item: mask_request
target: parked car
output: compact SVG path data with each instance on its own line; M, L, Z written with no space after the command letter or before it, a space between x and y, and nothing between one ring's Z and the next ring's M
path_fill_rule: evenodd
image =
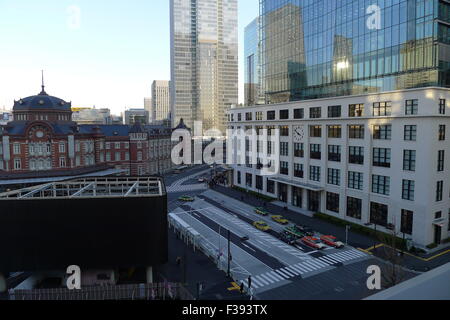
M253 223L253 226L259 230L262 231L267 232L271 229L267 223L262 221L257 221Z
M178 198L179 201L188 202L192 202L196 200L193 197L189 196L185 196L187 195L183 196L182 196Z
M332 247L338 248L342 248L346 245L340 241L337 241L337 238L333 236L329 235L324 235L321 237L321 241L327 245L331 246Z
M285 225L289 224L289 221L282 216L280 215L275 215L271 217L273 221L274 221L280 224Z
M297 228L298 228L307 236L314 236L314 232L315 233L313 229L307 226L297 226Z
M205 183L206 181L207 180L203 177L202 177L198 179L198 182L201 183Z
M260 208L255 208L254 211L256 214L263 216L268 216L269 214L269 212L268 212L263 208L258 207Z
M296 242L296 237L286 232L282 232L279 237L281 241L282 241L290 245L294 245Z
M287 233L292 235L297 238L302 238L306 236L306 234L297 226L296 225L288 227L283 230Z
M243 242L248 241L250 239L248 235L244 236L241 238L242 243Z
M308 236L301 239L301 242L310 247L314 249L316 249L320 250L325 248L325 246L321 241L320 239L313 237Z

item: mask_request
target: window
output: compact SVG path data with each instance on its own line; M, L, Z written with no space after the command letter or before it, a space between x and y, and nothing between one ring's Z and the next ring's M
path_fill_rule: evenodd
M333 185L340 186L340 171L339 169L335 169L329 168L328 171L328 184Z
M364 125L350 125L349 128L349 138L352 139L364 139Z
M252 113L251 112L247 112L245 115L246 122L247 121L252 121Z
M310 108L310 118L312 119L316 119L321 118L321 107L312 107L314 108Z
M413 227L413 212L408 210L402 209L401 218L401 232L410 235L412 235Z
M64 142L60 142L59 145L59 153L65 153L65 146L66 146Z
M381 102L377 103L374 103L373 106L373 116L390 116L391 114L392 107L391 102Z
M21 150L20 145L19 143L14 143L13 148L13 152L15 155L19 155L21 154Z
M364 104L353 104L349 105L349 117L362 117L364 113Z
M304 178L304 168L303 164L294 163L294 176L297 178Z
M317 166L310 166L310 180L318 182L320 182L321 170L321 168Z
M21 168L21 159L14 159L14 169L16 170L20 170Z
M442 181L438 181L437 183L436 198L436 202L439 202L443 200L443 192L444 182Z
M242 183L242 175L240 171L238 171L237 174L237 184L241 185Z
M392 125L375 125L373 128L373 139L378 140L391 140L392 130Z
M321 145L319 144L311 144L310 147L310 158L313 159L317 160L321 160Z
M256 176L256 189L262 191L263 189L263 177L261 176Z
M318 125L319 126L310 126L310 136L314 138L318 138L322 137L322 126Z
M105 149L107 150L111 149L111 143L107 142L105 144Z
M389 168L391 167L391 149L383 148L374 148L373 151L373 166L375 166Z
M267 114L267 120L275 120L276 116L275 111L268 111Z
M242 121L242 115L240 112L238 115L238 120L239 122Z
M390 193L390 177L377 175L373 175L372 178L372 192L374 193L388 196Z
M280 174L285 175L289 175L289 163L284 161L281 161L280 164Z
M349 197L347 197L347 216L355 219L359 219L360 220L362 216L362 200L357 198Z
M281 126L280 129L280 136L287 137L289 136L289 126Z
M439 106L439 114L444 115L446 114L446 99L440 99Z
M348 188L359 190L362 190L363 188L363 173L349 171L348 174Z
M283 156L289 156L289 144L286 142L281 142L280 145L280 155Z
M111 154L112 153L108 152L106 154L106 161L109 162L111 161Z
M339 194L327 192L327 210L337 213L339 213L340 205L340 196Z
M414 181L410 180L403 180L402 195L402 199L412 201L414 201L415 183Z
M331 161L340 162L341 160L341 147L337 145L329 145L328 148L328 160Z
M255 116L257 121L262 121L263 119L263 112L259 111L260 112L256 112Z
M114 145L115 150L116 149L120 149L120 142L115 142Z
M445 156L445 152L444 150L440 150L438 153L438 172L440 172L444 171Z
M121 154L120 152L116 152L115 155L115 161L121 161ZM137 159L138 161L142 161L142 152L138 152L137 155Z
M341 106L329 106L328 109L328 117L331 118L337 118L341 117Z
M129 149L129 142L125 142L125 149Z
M66 166L66 158L64 157L60 157L59 160L59 167L61 168L65 168Z
M404 129L404 140L407 141L416 141L417 139L417 126L415 125L406 125Z
M406 100L405 105L405 114L408 115L417 115L418 113L418 100L416 99L412 99L414 100Z
M304 109L302 108L298 109L294 109L294 119L303 119L304 117Z
M446 139L446 126L444 125L440 125L439 128L439 141L445 141Z
M280 110L280 118L281 120L285 120L289 119L289 110Z
M436 212L435 215L435 220L443 218L442 217L442 211L438 211L440 212Z
M130 154L127 152L125 152L125 161L129 161L130 159Z
M370 217L370 222L379 225L386 227L387 227L388 223L388 206L386 205L373 202L371 202Z
M363 165L364 163L364 147L358 147L350 146L349 149L349 163L352 164L356 164Z
M272 155L273 153L273 143L272 141L268 141L267 144L267 151L268 155Z
M331 138L341 138L342 136L342 126L338 125L331 125L333 126L328 126L328 137Z
M253 184L253 175L248 173L246 173L246 186L250 188L252 188Z
M294 156L299 158L303 158L304 156L304 144L302 143L294 143Z
M404 151L403 170L408 171L415 171L416 167L416 151L414 150L404 150Z
M267 180L267 192L273 194L275 193L275 182L271 180L268 177Z

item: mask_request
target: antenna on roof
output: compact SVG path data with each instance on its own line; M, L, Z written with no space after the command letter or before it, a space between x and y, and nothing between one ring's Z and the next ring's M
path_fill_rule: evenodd
M42 93L41 91L40 95L46 95L45 89L44 78L44 70L41 70L42 79L42 83L41 88L42 86Z

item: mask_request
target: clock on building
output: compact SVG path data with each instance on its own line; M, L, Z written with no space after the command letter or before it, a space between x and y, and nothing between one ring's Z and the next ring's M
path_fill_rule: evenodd
M293 129L293 136L294 142L302 142L304 139L305 135L305 131L304 126L294 126Z

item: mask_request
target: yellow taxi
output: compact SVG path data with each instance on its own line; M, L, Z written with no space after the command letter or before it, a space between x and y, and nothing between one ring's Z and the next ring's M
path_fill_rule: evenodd
M280 215L275 215L271 217L274 222L275 220L275 222L280 224L285 225L289 224L289 221L282 216Z
M262 221L256 221L258 222L254 222L253 225L256 228L261 231L267 232L267 231L271 230L271 229L268 224Z

